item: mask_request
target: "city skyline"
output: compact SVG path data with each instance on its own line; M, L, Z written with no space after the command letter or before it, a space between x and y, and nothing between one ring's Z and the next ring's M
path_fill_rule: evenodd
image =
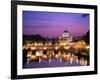
M57 37L62 35L60 34L64 33L62 32L66 30L70 33L71 36L81 36L85 34L86 34L86 33L89 29L89 14L75 13L69 13L53 12L47 12L31 11L23 11L23 34L28 35L34 35L38 34L44 37L52 38Z

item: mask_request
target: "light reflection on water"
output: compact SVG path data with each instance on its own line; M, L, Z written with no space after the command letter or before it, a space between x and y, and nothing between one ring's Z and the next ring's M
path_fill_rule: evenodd
M72 53L66 53L68 54L65 53L61 54L60 52L57 54L52 53L50 54L44 54L42 53L44 52L40 51L41 52L37 51L36 54L32 54L32 51L31 51L27 53L27 61L23 64L23 68L38 68L53 67L66 67L71 66L69 67L74 66L87 66L88 64L88 63L87 59L86 59L82 57L79 59L78 56L77 56Z

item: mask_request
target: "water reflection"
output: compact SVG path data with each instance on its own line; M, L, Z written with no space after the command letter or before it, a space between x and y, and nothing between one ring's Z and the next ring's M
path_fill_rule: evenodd
M55 64L59 63L59 66L61 64L62 66L62 62L64 64L69 64L73 66L76 65L81 66L85 66L89 65L89 61L88 57L80 56L81 55L76 55L76 54L71 52L65 51L61 50L63 51L57 50L39 50L27 49L23 49L23 67L25 67L25 65L29 65L32 64L34 68L34 65L38 63L42 65L44 65L45 62L48 66L48 63L51 63L52 67L54 64L53 64L55 60ZM46 67L46 66L47 65L43 66ZM58 66L57 64L56 67Z

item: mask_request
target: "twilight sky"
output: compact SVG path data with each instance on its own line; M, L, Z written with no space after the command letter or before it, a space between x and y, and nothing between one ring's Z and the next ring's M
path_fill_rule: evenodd
M69 13L53 12L47 12L31 11L23 11L23 34L30 35L34 35L39 34L44 37L52 38L57 37L62 35L63 31L67 30L70 34L72 36L80 36L85 34L89 29L89 16L88 14L76 13Z

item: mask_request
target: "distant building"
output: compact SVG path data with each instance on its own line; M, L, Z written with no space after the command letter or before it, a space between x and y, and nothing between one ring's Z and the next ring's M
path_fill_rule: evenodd
M64 31L62 35L60 36L58 40L60 46L61 45L69 45L69 43L73 40L72 37L72 35L71 37L68 31Z
M77 42L76 47L79 48L85 48L86 47L86 43L85 40L81 40Z

